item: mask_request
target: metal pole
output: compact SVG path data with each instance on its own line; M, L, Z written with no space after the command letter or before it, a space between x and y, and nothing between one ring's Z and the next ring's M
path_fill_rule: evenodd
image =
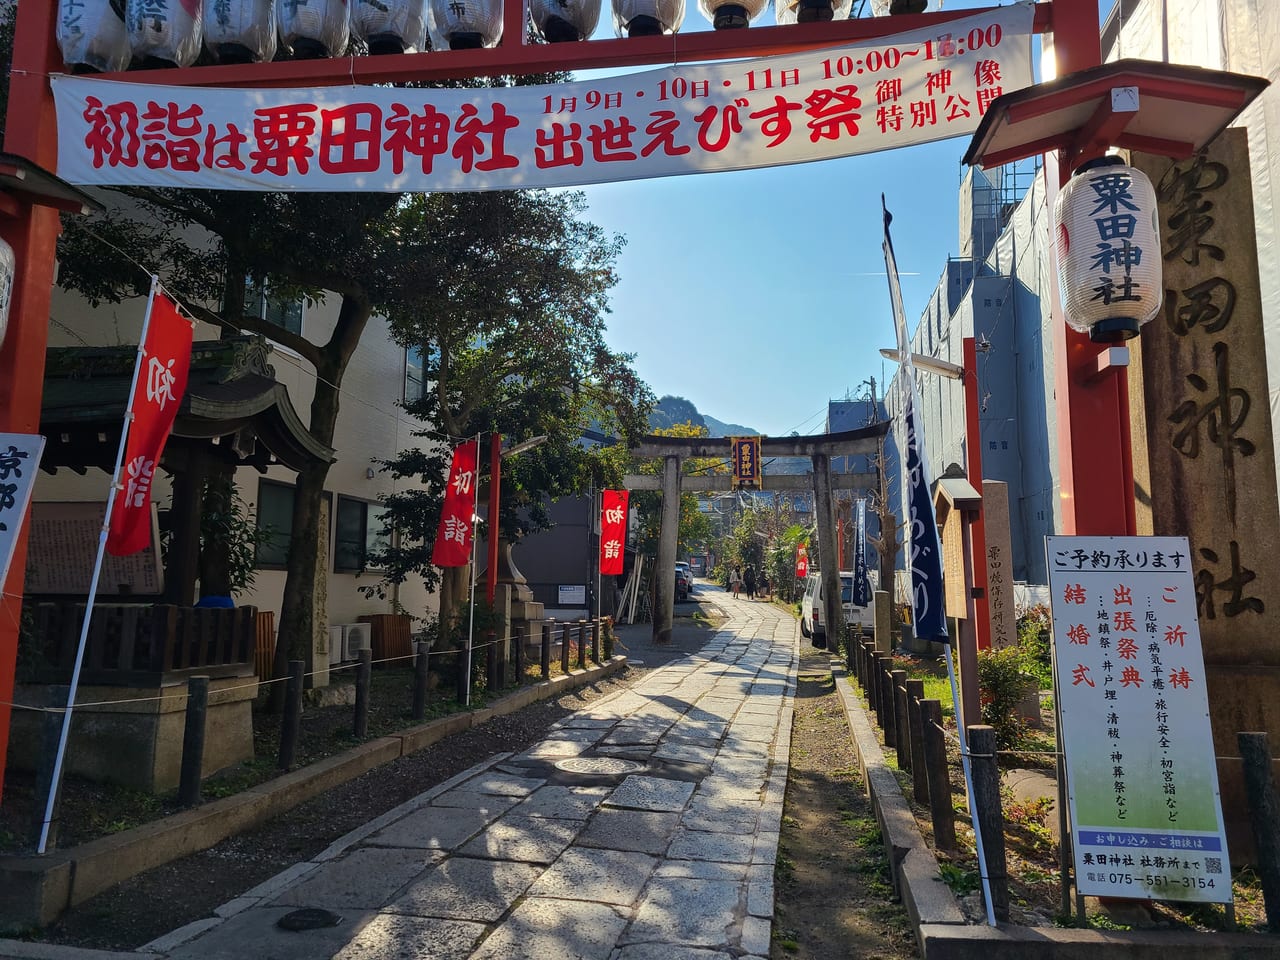
M977 386L976 344L974 337L965 337L963 341L963 371L962 378L966 417L966 436L965 453L967 480L980 497L984 494L980 424L980 404ZM985 502L980 499L978 509L971 523L971 545L973 571L970 583L978 650L991 648L992 640L988 593L988 566L985 524Z
M982 833L979 823L975 802L971 762L967 737L963 734L966 730L964 712L959 695L949 640L944 647L949 680L957 719L957 728L962 734L959 738L961 746L961 757L966 789L966 800L975 837L977 856L980 864L986 863ZM984 869L981 877L988 925L995 927L996 923L990 881Z
M74 703L80 677L91 619L99 582L112 515L119 486L119 479L130 427L134 417L133 409L139 374L145 355L145 343L150 324L155 295L159 285L158 277L153 274L128 397L129 398L111 481L83 618L52 776L37 852L41 854L46 852L49 828L59 787L72 718Z

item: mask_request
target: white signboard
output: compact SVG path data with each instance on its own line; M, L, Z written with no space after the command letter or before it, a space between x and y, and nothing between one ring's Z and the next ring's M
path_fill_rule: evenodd
M58 176L75 184L280 191L285 190L432 192L551 187L773 166L856 155L972 134L993 98L1031 84L1032 3L1022 3L945 24L857 44L785 56L709 64L684 64L622 76L553 85L457 90L338 86L310 89L234 89L173 87L64 76L50 78L58 111Z
M31 496L45 442L44 436L0 433L0 589L6 581Z
M558 602L559 606L581 606L586 604L586 585L558 585Z
M1226 903L1232 900L1231 877L1219 795L1190 552L1186 537L1060 537L1046 537L1053 626L1055 681L1066 766L1077 886L1081 894L1141 899L1163 899Z

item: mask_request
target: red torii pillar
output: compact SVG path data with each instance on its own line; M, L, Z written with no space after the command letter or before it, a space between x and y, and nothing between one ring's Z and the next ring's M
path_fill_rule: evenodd
M13 247L16 265L7 334L0 348L0 432L38 434L57 237L61 231L57 210L18 195L0 196L0 235ZM25 0L18 5L4 149L51 171L56 168L56 120L48 75L63 68L53 36L57 3ZM27 525L24 517L13 560L0 600L0 801L2 792L13 696L27 549Z

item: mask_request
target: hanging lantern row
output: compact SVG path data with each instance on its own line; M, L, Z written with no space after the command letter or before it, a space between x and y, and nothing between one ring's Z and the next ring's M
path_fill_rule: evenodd
M349 0L292 0L59 0L57 38L67 69L76 72L117 72L131 66L192 66L205 50L209 58L222 64L270 61L280 54L299 59L343 56L352 38L366 45L371 54L418 52L430 47L437 50L494 47L502 39L503 0ZM602 0L528 0L530 22L538 36L550 42L590 39L598 24ZM614 28L619 37L673 34L681 28L685 13L685 0L611 0ZM775 15L779 25L849 18L852 0L775 0ZM770 0L698 0L698 8L717 30L745 27L761 18ZM925 0L912 0L912 6L923 6Z
M1054 208L1059 264L1059 291L1067 324L1096 342L1109 343L1122 342L1138 335L1141 327L1157 315L1163 300L1162 263L1155 189L1144 173L1125 164L1119 156L1107 156L1081 165L1059 194Z

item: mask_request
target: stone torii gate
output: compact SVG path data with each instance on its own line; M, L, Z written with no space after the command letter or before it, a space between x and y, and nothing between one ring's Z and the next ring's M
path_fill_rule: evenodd
M731 438L649 436L631 448L632 456L663 459L662 477L647 475L627 475L623 481L628 490L661 490L663 499L659 547L655 574L656 597L653 625L654 642L670 643L673 624L675 583L673 572L676 559L681 492L685 491L730 491L730 476L682 477L682 463L687 458L730 458ZM789 475L762 475L761 490L797 490L812 486L820 549L820 570L824 584L837 583L838 577L833 489L857 489L875 486L875 477L870 474L831 474L830 465L831 456L874 455L879 452L879 442L889 431L888 421L856 430L805 437L762 437L761 458L810 456L813 467L812 477ZM839 590L825 589L824 594L826 623L839 626L845 621ZM828 632L833 639L839 636L839 627Z

